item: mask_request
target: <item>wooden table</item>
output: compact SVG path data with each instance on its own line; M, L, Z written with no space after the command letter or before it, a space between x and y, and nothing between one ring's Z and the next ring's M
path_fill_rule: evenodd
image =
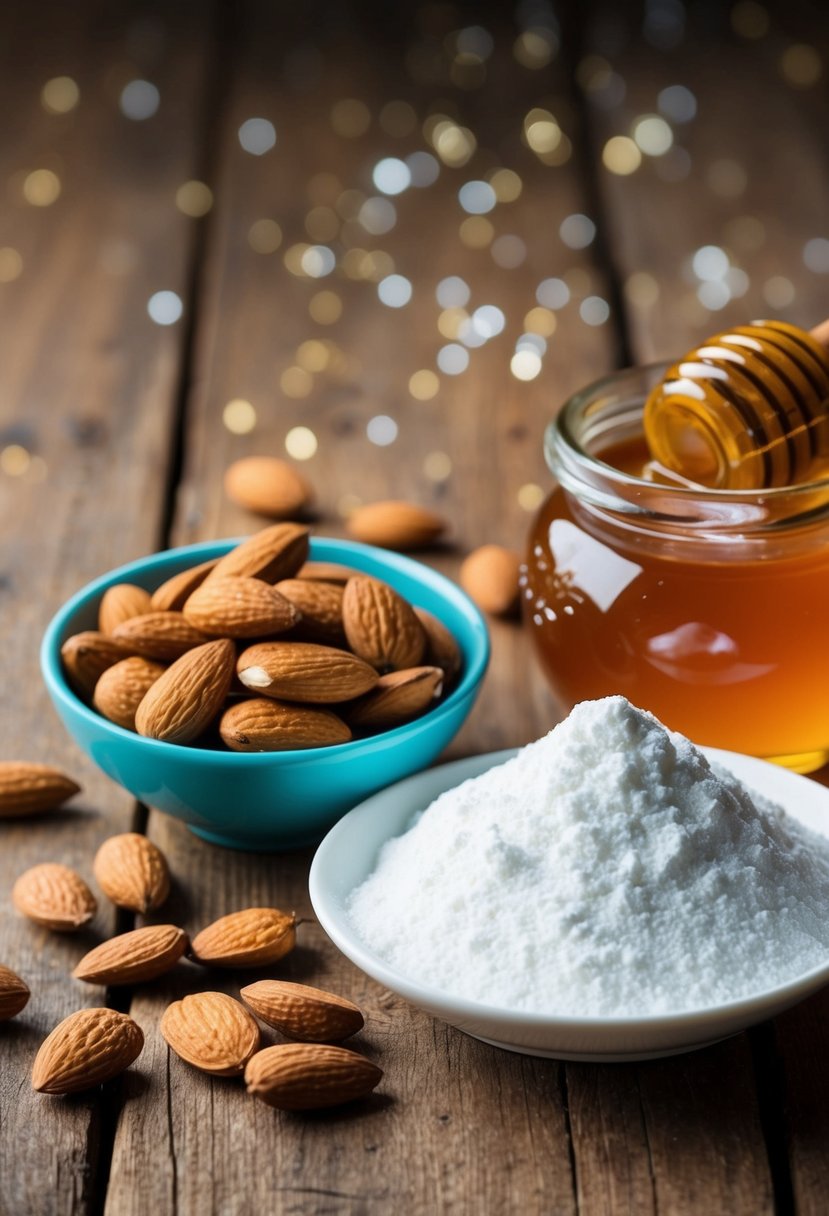
M179 823L130 800L77 752L55 719L38 674L37 647L48 618L69 594L98 573L160 547L250 531L260 523L225 500L220 478L230 460L251 452L312 454L303 467L319 491L319 532L338 535L354 502L404 495L440 509L453 521L452 545L427 558L452 574L465 550L489 540L519 547L548 478L541 452L542 427L570 391L622 363L673 354L726 323L769 312L810 325L827 312L826 22L808 5L736 6L733 30L725 7L695 8L684 29L672 5L626 16L616 5L571 5L561 30L524 35L504 9L476 10L464 38L449 8L276 3L116 5L84 3L7 5L3 45L0 252L0 594L3 652L0 730L3 757L51 761L78 776L84 792L67 810L36 821L0 824L0 959L28 979L33 997L22 1017L0 1029L0 1211L3 1216L292 1213L825 1213L829 1200L829 998L820 995L777 1020L702 1052L659 1063L603 1066L536 1060L491 1049L414 1010L357 973L311 923L280 974L342 991L369 1013L361 1044L387 1070L378 1099L359 1109L306 1118L283 1116L247 1098L239 1083L199 1075L167 1051L156 1026L166 1003L195 983L191 969L130 993L86 988L68 975L89 944L132 925L103 904L91 933L67 939L39 931L11 911L10 885L29 864L59 858L89 876L93 851L110 833L144 831L167 852L177 881L166 916L193 930L239 906L276 903L310 917L306 880L310 854L265 856L226 852L198 841ZM131 1012L147 1034L144 1055L120 1081L72 1100L49 1100L30 1091L31 1059L47 1031L75 1008L107 1002ZM449 756L526 743L558 718L516 625L492 623L494 658L479 705ZM388 232L367 232L358 219L377 161L425 150L439 115L454 124L443 151L452 158L473 133L478 148L462 168L441 164L437 182L392 197L397 219ZM468 371L429 378L458 318L441 314L434 289L446 276L462 276L475 306L493 303L505 313L505 332L471 352ZM564 280L570 303L525 324L554 330L538 377L518 380L509 363L542 279ZM672 108L675 148L622 175L632 144L606 144L659 106ZM520 175L521 195L474 220L461 209L457 189L502 167ZM707 244L728 250L733 298L720 311L704 307L690 259ZM379 302L375 282L394 270L414 284L411 303L397 310ZM339 268L319 282L301 271L302 243L333 248ZM560 126L535 129L536 151L521 139L525 114L549 110ZM239 142L269 138L255 117L274 123L277 144L255 156ZM203 214L204 192L176 192L192 179L209 185L213 206ZM393 213L372 203L369 226L384 228ZM702 300L722 304L722 288L707 286Z

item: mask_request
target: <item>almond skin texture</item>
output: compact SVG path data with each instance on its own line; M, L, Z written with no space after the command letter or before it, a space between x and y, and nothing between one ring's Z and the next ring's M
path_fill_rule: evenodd
M265 752L303 749L328 746L349 742L352 736L349 727L335 714L327 710L283 703L269 698L257 698L239 702L226 710L221 719L219 728L222 739L231 750L239 752Z
M275 589L296 608L299 618L298 624L293 628L292 636L305 640L321 642L340 647L346 642L342 619L343 587L335 583L299 578L278 582Z
M156 611L180 611L188 598L202 583L218 562L218 559L212 559L172 576L153 592L151 599L151 610Z
M451 686L459 675L462 665L462 657L459 645L450 631L437 617L422 608L414 608L426 634L426 649L422 661L432 666L440 667L445 677L445 687Z
M388 729L410 720L425 712L441 695L444 676L440 667L422 666L397 672L393 672L381 677L374 689L345 710L350 727L362 730Z
M285 1111L300 1111L334 1106L366 1096L376 1087L384 1074L380 1068L359 1054L341 1047L306 1043L290 1043L269 1047L253 1056L245 1071L247 1092L259 1098L268 1105Z
M80 791L80 786L60 771L45 764L17 761L0 761L0 819L33 815L54 809Z
M310 1042L335 1042L345 1039L361 1030L364 1024L363 1014L355 1004L332 993L305 985L273 980L263 980L241 989L241 998L259 1019L291 1039Z
M144 1044L143 1032L134 1020L127 1015L107 1008L91 1008L78 1011L65 1019L53 1030L40 1047L33 1066L32 1085L36 1091L54 1095L68 1094L90 1089L119 1075L139 1056Z
M235 461L226 471L224 478L225 493L232 501L253 512L276 519L291 519L306 510L313 500L313 492L307 480L288 462L275 457L253 456Z
M23 980L7 967L0 965L0 1023L9 1020L22 1011L30 998L30 990Z
M109 838L100 847L93 862L93 873L98 884L107 896L116 906L144 914L161 906L167 899L170 889L170 876L166 859L157 846L146 837L137 833L122 833Z
M85 631L68 638L61 648L62 662L68 681L75 692L85 700L91 700L97 683L104 671L126 657L136 652L128 642L119 640L96 631Z
M150 925L122 934L103 943L86 954L77 965L73 973L76 978L87 982L113 986L146 982L154 979L172 969L188 948L188 939L185 931L173 925Z
M12 900L17 910L39 925L60 932L74 932L91 921L97 909L95 898L87 885L79 875L68 867L59 863L42 863L26 871L17 879L12 892Z
M167 1007L161 1019L160 1030L168 1045L186 1062L208 1073L219 1076L234 1076L242 1074L247 1063L257 1050L260 1042L259 1028L251 1015L238 1001L221 992L203 992L187 996Z
M250 638L285 632L296 624L300 616L294 605L268 583L256 578L244 577L228 577L209 580L194 592L183 607L183 615L194 627L211 636Z
M365 661L347 651L318 644L287 642L258 643L243 651L237 662L237 672L242 684L252 692L298 702L321 703L335 703L351 699L367 691L377 683L377 674Z
M517 554L499 545L485 545L472 552L462 563L459 574L459 580L463 588L481 609L489 614L497 616L510 616L517 612L519 600L519 581L520 559Z
M166 667L156 662L137 656L132 656L117 663L102 674L95 687L92 704L104 717L128 730L135 731L135 715L138 707L149 689L164 672Z
M136 715L136 728L139 734L172 743L181 744L189 743L201 735L220 710L229 689L234 670L235 650L230 640L220 639L195 648L174 662L159 680L154 683L139 706Z
M130 619L117 627L114 637L136 654L149 658L164 661L175 660L190 650L210 640L207 636L189 624L180 612L152 612Z
M197 961L205 965L225 967L257 967L276 962L290 952L296 944L296 920L293 914L289 915L274 908L251 908L226 915L205 928L191 942L191 955Z
M362 542L396 550L413 550L432 545L446 529L446 521L434 512L412 503L398 500L387 500L359 507L350 514L347 521L347 531L356 539Z
M295 576L297 578L338 584L344 586L346 582L358 572L352 568L335 563L309 561L304 563Z
M293 577L307 559L309 529L297 523L279 523L256 533L220 559L215 568L208 575L209 580L227 577L254 577L270 583Z
M344 626L349 645L354 653L381 672L419 666L426 647L426 634L412 607L387 584L366 576L358 576L348 581L344 592L343 603Z
M133 584L124 583L111 586L104 592L99 609L99 628L102 633L112 635L118 625L131 618L149 612L151 601L150 593L144 589Z

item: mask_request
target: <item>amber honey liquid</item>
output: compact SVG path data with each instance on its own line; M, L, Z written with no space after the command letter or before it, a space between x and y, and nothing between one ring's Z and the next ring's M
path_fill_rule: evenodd
M812 771L829 760L829 541L782 556L719 560L719 554L699 556L705 545L692 545L692 556L667 554L635 530L609 535L591 512L558 488L541 508L530 537L523 604L525 617L540 658L560 699L568 705L618 692L697 743L774 759L798 771ZM636 440L602 451L602 461L641 477L648 455L643 441Z

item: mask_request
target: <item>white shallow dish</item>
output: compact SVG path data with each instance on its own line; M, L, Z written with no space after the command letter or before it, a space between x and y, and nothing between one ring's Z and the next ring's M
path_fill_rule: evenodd
M431 769L393 785L359 805L335 825L318 848L309 875L310 896L319 921L339 949L369 976L434 1016L487 1043L524 1054L574 1060L617 1062L674 1055L709 1045L779 1013L829 983L829 961L786 984L733 1003L670 1015L610 1018L553 1017L512 1011L453 996L399 973L374 954L356 933L346 913L347 896L373 871L382 844L405 831L414 816L442 792L510 758L516 752L509 750L474 757ZM829 789L762 760L706 747L704 753L817 833L829 836Z

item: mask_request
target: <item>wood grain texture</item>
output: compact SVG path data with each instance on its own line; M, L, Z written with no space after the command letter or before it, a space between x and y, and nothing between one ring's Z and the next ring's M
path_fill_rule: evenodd
M21 476L0 475L0 618L4 649L0 728L3 757L49 761L76 775L84 790L66 809L40 819L0 824L0 958L27 979L33 997L21 1016L0 1032L0 1211L10 1215L89 1212L107 1150L101 1091L64 1101L35 1096L28 1083L32 1059L45 1034L74 1009L104 1002L104 991L72 981L70 972L82 953L114 930L115 911L104 899L92 928L68 940L39 929L13 914L9 893L15 876L36 862L59 859L91 878L91 858L104 835L130 827L135 804L82 757L57 723L38 673L38 647L45 625L58 606L91 577L156 546L179 371L180 337L148 320L146 301L160 287L184 292L189 246L187 223L175 210L174 193L181 181L193 176L200 64L199 38L168 27L169 42L156 55L129 45L138 10L127 4L114 13L102 4L52 5L17 10L14 39L4 42L0 100L5 118L0 173L8 186L0 244L19 249L24 263L19 279L0 285L0 449L17 443L35 458ZM132 124L118 112L118 94L126 79L149 73L161 90L166 115L164 144L158 141L158 124ZM71 72L81 89L81 104L69 115L49 115L40 106L40 88L49 77ZM53 167L61 179L61 195L49 208L26 205L21 182L36 167ZM113 77L113 55L123 65Z

